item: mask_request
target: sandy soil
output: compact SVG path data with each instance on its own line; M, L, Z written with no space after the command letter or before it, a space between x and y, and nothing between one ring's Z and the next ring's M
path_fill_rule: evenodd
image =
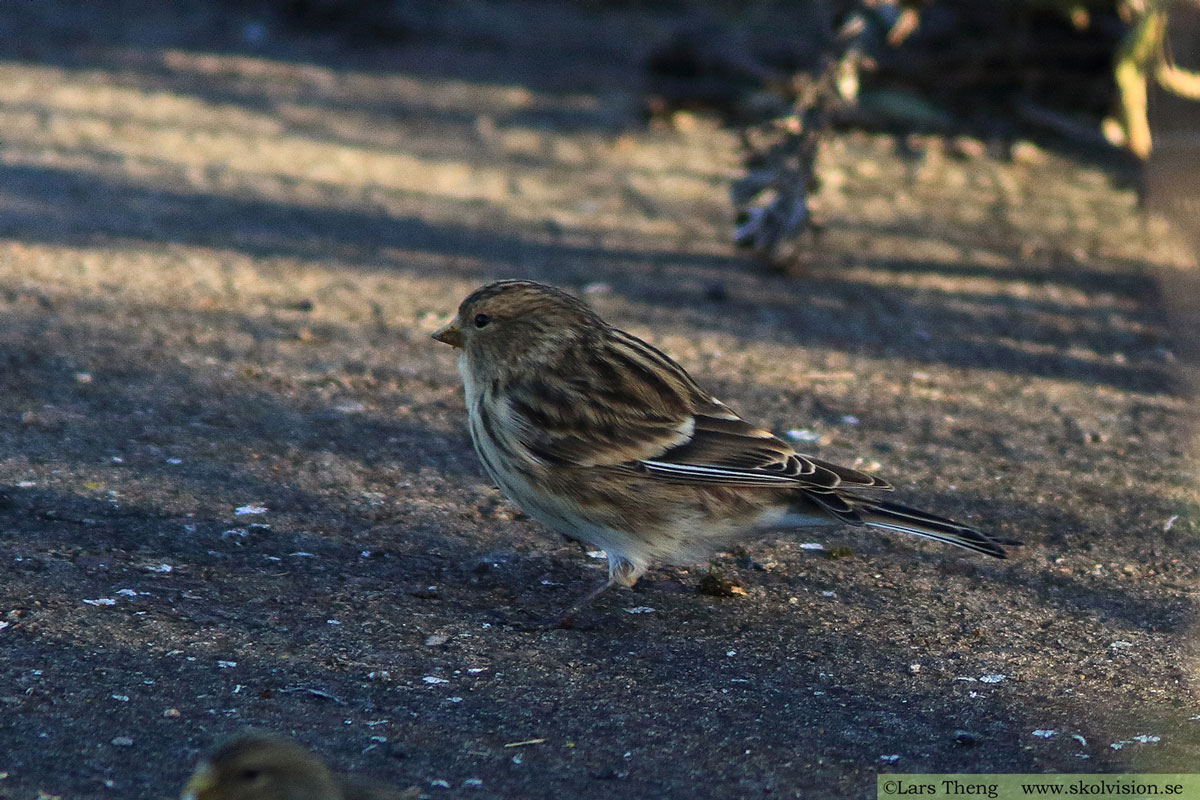
M1200 756L1200 716L1193 651L1200 510L1186 393L1156 274L1184 275L1195 266L1167 225L1138 214L1128 175L1109 163L1025 144L1010 158L956 156L938 140L843 133L824 155L829 233L805 275L769 275L731 250L727 184L738 168L735 137L699 119L672 131L644 129L635 115L639 56L670 20L551 6L465 6L469 18L375 51L293 33L269 20L207 4L93 3L84 11L31 2L6 11L0 30L0 652L0 798L175 796L200 751L250 723L295 734L336 764L438 797L873 797L876 772L1190 771ZM704 568L663 570L597 604L577 630L529 634L509 623L557 610L602 574L602 563L519 514L488 483L471 454L453 356L427 336L473 286L499 276L537 277L585 294L604 315L668 351L733 407L780 432L798 431L808 451L881 473L910 501L1028 543L1006 562L846 528L758 538L715 562L747 595L725 599L694 593Z

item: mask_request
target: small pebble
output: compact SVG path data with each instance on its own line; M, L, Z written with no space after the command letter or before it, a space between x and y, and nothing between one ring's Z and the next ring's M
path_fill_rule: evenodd
M1046 157L1044 153L1038 146L1031 142L1022 140L1013 143L1010 147L1010 155L1013 161L1018 164L1035 165L1041 164L1046 161Z
M267 513L268 509L264 506L251 504L235 508L235 515L259 515Z
M964 136L958 136L953 139L950 146L950 151L952 155L966 159L978 159L987 154L986 145L980 140Z

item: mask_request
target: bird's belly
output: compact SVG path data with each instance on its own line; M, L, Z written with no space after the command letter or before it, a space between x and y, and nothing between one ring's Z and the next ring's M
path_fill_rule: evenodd
M513 456L506 456L495 442L482 430L476 414L471 417L470 430L475 451L489 476L507 497L533 518L570 536L578 521L577 516L570 513L565 503L555 501L546 488L536 486L533 477L510 465Z
M606 552L610 558L644 567L656 559L653 545L631 531L603 522L598 515L589 514L585 506L567 499L565 493L545 484L534 475L511 466L512 458L507 457L483 429L477 413L470 416L470 430L475 450L488 475L506 496L532 518L570 538Z
M734 510L726 503L706 503L705 495L712 490L701 487L679 487L674 491L660 492L667 484L651 483L644 492L633 486L599 489L578 472L572 480L587 482L569 489L544 472L550 468L531 464L526 454L505 449L520 446L495 441L484 424L482 408L475 406L468 418L474 448L487 474L507 497L531 517L570 538L604 551L613 559L627 562L641 569L653 563L688 564L700 563L744 532L779 526L788 512L782 505L752 504ZM486 400L470 387L467 398L480 405ZM574 495L589 495L588 501Z

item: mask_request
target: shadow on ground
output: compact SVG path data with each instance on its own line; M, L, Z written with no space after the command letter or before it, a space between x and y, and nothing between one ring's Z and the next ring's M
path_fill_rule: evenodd
M22 100L0 90L0 113L21 123L0 150L0 370L6 415L0 421L0 637L5 647L0 797L174 794L202 748L247 723L295 733L339 764L435 795L519 797L865 796L878 770L966 772L1114 771L1156 760L1161 769L1195 763L1194 699L1182 666L1194 606L1195 502L1181 425L1187 413L1154 280L1101 226L1095 251L1025 250L1021 230L981 221L931 233L884 216L832 232L828 254L805 276L764 275L724 246L719 166L721 139L696 144L635 130L616 90L631 83L634 60L614 60L578 94L555 51L527 53L493 74L482 67L507 55L449 38L414 51L462 61L369 68L335 43L281 40L297 57L225 61L241 25L196 2L123 29L101 17L41 11L0 25L0 40L21 44L2 67L10 90L60 67L87 92ZM469 449L454 359L426 336L471 285L501 274L549 279L587 293L606 314L654 337L732 405L781 429L804 426L814 452L885 471L908 500L1028 542L1009 562L984 562L946 549L845 529L762 538L715 562L747 589L738 600L695 595L698 569L663 569L635 591L610 595L576 631L528 634L509 624L562 607L596 577L601 565L519 515L486 484ZM241 152L204 151L230 120L261 137L274 166L255 174ZM297 141L352 164L329 178L286 169ZM373 174L370 147L428 169L428 180ZM478 173L491 163L534 186L493 196ZM182 128L181 150L139 136ZM945 211L972 198L970 185L946 189ZM493 139L477 108L520 145ZM625 53L631 44L600 42L589 54ZM129 89L129 98L104 108L104 91ZM860 252L855 240L895 243Z

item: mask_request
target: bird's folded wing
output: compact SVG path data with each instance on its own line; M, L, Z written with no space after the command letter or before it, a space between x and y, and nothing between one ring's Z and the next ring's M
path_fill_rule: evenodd
M602 353L574 354L570 365L512 382L496 393L494 436L503 437L537 461L560 466L612 466L656 456L693 438L692 406L705 395L682 369L660 352L634 338L614 330L615 338Z
M776 486L782 488L802 488L816 491L840 489L892 489L885 481L865 473L798 453L770 432L753 426L739 418L722 405L715 403L693 415L694 427L690 440L665 449L661 453L639 460L639 466L651 476L671 481L691 483L712 483L730 486Z
M858 471L799 454L769 431L750 425L723 404L707 395L673 362L650 346L631 337L627 346L621 341L600 363L603 368L556 383L542 377L509 386L500 405L498 433L522 448L529 457L546 464L586 467L606 466L641 472L649 477L671 482L756 487L804 488L816 491L842 489L891 489L887 482Z

